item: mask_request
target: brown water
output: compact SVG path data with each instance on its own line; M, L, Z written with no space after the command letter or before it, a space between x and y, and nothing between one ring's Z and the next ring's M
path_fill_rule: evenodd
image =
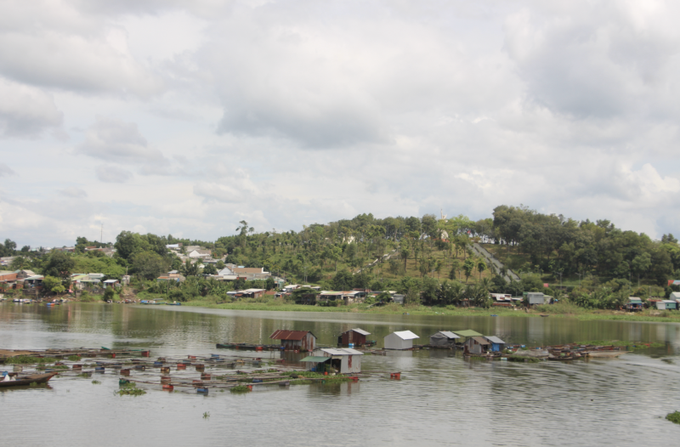
M118 375L108 372L95 378L103 383L95 386L87 379L61 376L52 380L50 389L20 389L0 392L0 407L5 429L0 437L0 446L67 446L174 445L294 446L307 445L661 445L675 445L680 434L680 427L662 419L668 412L680 410L680 324L588 321L554 318L461 317L229 311L178 307L71 304L51 309L36 305L0 304L0 348L126 347L152 349L152 357L216 354L215 343L229 341L266 342L275 329L311 329L322 344L333 345L339 333L353 327L363 327L382 345L382 338L392 331L408 329L420 335L422 344L437 330L472 329L522 344L554 344L579 340L612 339L667 343L665 348L642 354L625 354L618 359L567 363L558 362L522 363L467 361L443 351L405 352L363 357L363 371L402 371L402 381L392 381L376 374L357 383L262 388L246 395L212 392L208 397L190 393L166 393L149 386L146 396L116 396ZM252 354L276 357L279 353Z

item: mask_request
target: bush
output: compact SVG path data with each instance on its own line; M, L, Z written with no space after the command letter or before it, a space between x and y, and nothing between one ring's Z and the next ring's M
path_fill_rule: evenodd
M680 424L680 411L675 411L675 412L667 414L666 419L674 423L679 424Z

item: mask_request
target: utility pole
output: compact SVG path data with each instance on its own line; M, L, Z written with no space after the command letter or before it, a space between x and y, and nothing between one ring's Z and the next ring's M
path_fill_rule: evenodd
M103 223L101 224L100 237L100 243L103 243Z

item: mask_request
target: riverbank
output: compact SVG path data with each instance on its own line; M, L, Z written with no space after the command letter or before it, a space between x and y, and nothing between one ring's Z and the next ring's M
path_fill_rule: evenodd
M611 320L634 321L667 322L680 323L680 312L660 311L649 309L641 312L633 313L622 311L583 309L571 304L561 304L538 306L534 309L494 307L488 308L466 308L453 306L437 307L431 306L390 304L383 306L371 306L363 304L354 304L346 306L331 307L290 304L273 299L265 302L254 302L216 303L205 300L196 300L182 303L183 306L201 307L219 309L263 311L304 312L333 312L395 315L403 314L414 315L469 316L496 316L526 318L540 317L563 318L574 318L580 320Z

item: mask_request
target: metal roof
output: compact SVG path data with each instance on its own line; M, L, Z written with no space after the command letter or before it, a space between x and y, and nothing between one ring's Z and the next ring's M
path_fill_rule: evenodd
M487 336L486 339L493 343L500 344L505 344L505 342L499 338L495 336Z
M463 337L479 337L483 335L473 330L463 330L461 331L456 331L455 333L460 336Z
M350 330L358 333L362 335L371 335L371 333L359 328L355 328Z
M434 336L438 336L436 335L441 334L444 336L449 339L454 339L461 338L460 336L450 331L440 331L433 335Z
M492 343L490 341L483 337L472 337L472 339L478 343L484 345L488 345Z
M403 340L408 340L420 338L419 336L412 332L408 330L404 331L396 331L392 333L396 335Z
M334 356L358 355L363 355L363 352L354 349L348 348L322 348L321 351Z
M309 332L311 335L311 331L277 330L270 337L271 339L282 340L291 340L298 341L304 339Z
M304 362L322 363L331 359L330 357L320 356L308 356L299 361Z

